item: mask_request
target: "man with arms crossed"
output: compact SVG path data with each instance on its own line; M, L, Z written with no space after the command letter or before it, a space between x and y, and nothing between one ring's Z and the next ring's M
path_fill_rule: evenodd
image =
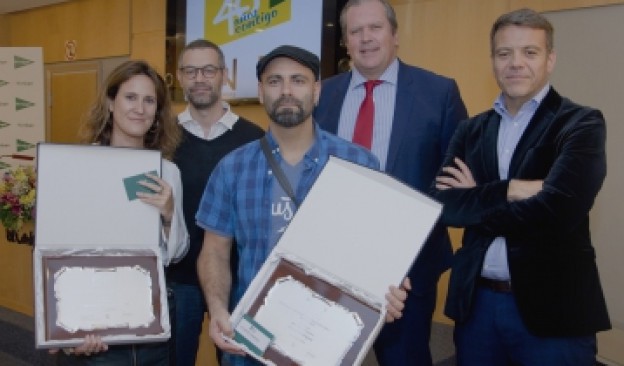
M453 264L445 313L456 321L455 332L458 366L547 365L594 366L596 350L596 332L611 328L599 277L589 230L589 212L606 176L605 137L605 121L600 111L579 105L559 95L548 82L557 58L553 48L553 27L545 17L529 9L520 9L501 16L493 25L490 36L493 71L501 92L492 109L460 124L452 140L436 185L436 196L444 205L442 220L449 225L465 227L463 242Z
M177 118L183 129L183 138L175 153L174 160L181 172L183 191L183 207L186 223L190 236L190 248L183 260L167 267L167 279L174 293L176 325L175 334L176 366L195 366L196 358L204 315L206 311L204 299L197 276L196 263L203 242L204 230L196 225L194 218L207 180L218 161L229 152L246 143L264 136L264 130L251 122L234 114L227 103L222 100L221 92L227 78L227 72L223 53L217 45L207 40L198 39L185 46L179 56L177 77L188 101L188 106Z
M324 81L321 95L315 116L322 128L348 140L360 143L370 149L380 161L382 170L419 191L427 192L442 162L443 155L458 122L468 116L455 81L419 68L407 65L397 58L398 41L396 16L393 7L385 0L349 0L342 9L340 20L344 43L353 62L352 70ZM437 283L441 274L449 268L452 256L452 247L445 227L437 224L409 274L413 289L408 298L402 319L384 327L375 343L375 352L379 363L384 366L407 365L432 365L429 343L432 317L436 301ZM376 83L372 91L374 98L374 123L370 139L363 143L358 139L357 116L364 99L367 81Z

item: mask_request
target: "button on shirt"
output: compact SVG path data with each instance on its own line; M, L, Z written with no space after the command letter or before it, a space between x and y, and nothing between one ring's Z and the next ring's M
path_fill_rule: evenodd
M196 121L193 119L188 106L184 111L178 115L179 124L190 133L200 138L207 140L212 140L219 137L229 130L230 130L240 117L232 112L229 104L225 102L222 102L222 106L225 111L225 113L216 123L211 126L210 131L206 134L202 126Z
M500 180L508 180L508 176L510 163L518 143L530 121L534 115L538 107L550 88L548 83L543 89L530 100L523 104L515 116L511 116L505 106L502 94L498 97L494 104L494 109L501 117L497 145L498 167ZM507 257L506 241L504 237L496 237L486 252L481 275L487 278L499 280L509 280L510 278Z
M399 63L396 58L379 78L382 82L373 89L373 98L375 106L374 123L371 151L381 161L381 170L385 169L388 152L394 114ZM368 80L354 68L344 101L338 126L337 135L347 140L352 141L355 126L360 107L365 97L366 93L364 83Z

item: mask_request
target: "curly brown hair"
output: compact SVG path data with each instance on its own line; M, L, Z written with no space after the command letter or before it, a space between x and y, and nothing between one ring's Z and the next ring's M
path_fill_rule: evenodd
M172 113L171 104L168 89L163 79L156 70L143 60L131 60L123 63L114 69L106 79L82 126L80 135L84 143L94 143L106 146L110 145L113 125L112 114L109 110L109 102L116 97L121 85L136 75L144 75L151 79L155 87L157 104L155 121L144 137L144 147L148 149L160 150L165 158L171 159L175 150L181 139L181 131Z

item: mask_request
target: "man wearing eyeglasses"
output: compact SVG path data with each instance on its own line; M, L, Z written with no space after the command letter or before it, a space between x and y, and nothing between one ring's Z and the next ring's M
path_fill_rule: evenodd
M202 39L198 39L187 44L182 50L179 56L177 78L182 88L188 104L185 110L177 116L183 131L183 139L176 151L174 161L180 169L183 187L183 210L190 237L190 250L180 262L169 266L167 272L167 280L174 293L175 319L174 339L175 345L175 361L177 366L194 366L206 308L204 298L197 278L196 261L203 242L204 230L195 225L195 215L208 178L219 160L229 152L246 143L264 136L264 130L255 124L234 114L227 103L222 100L221 92L226 80L227 70L222 50L215 43Z

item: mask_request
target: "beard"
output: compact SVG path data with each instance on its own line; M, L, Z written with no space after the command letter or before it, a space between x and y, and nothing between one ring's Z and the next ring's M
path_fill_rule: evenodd
M267 111L271 120L275 122L277 125L288 128L297 126L301 124L311 115L311 111L304 111L303 102L300 101L291 97L282 97L271 104L271 109ZM288 104L288 106L280 108L281 104Z
M194 87L189 88L186 92L187 100L195 109L200 110L204 110L209 108L215 105L220 98L220 91L216 90L209 85L203 84L195 85L200 86L203 88L208 88L209 90L202 95L195 95L193 92Z

